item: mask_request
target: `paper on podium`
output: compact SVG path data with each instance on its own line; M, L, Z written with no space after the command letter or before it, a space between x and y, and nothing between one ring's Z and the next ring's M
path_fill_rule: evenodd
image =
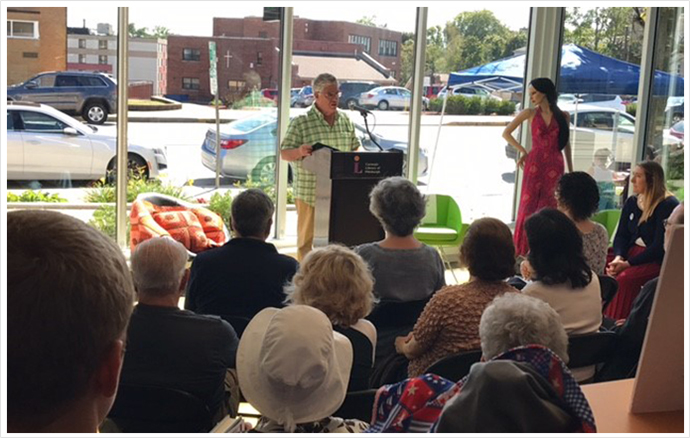
M311 155L304 158L302 164L303 168L315 174L319 174L323 173L330 174L331 149L325 147L319 149L315 151Z

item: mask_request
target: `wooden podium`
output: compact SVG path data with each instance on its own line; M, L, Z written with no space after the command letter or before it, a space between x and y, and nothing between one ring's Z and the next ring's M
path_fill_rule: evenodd
M379 181L388 177L402 175L403 153L397 151L375 152L344 152L322 147L303 160L303 167L316 175L316 198L314 224L314 247L324 246L330 243L340 243L349 247L383 239L385 235L379 221L369 212L369 192Z

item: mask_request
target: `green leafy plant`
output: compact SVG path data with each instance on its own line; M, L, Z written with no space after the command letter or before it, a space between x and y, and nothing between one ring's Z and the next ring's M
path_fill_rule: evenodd
M515 102L509 101L500 101L495 99L483 98L475 96L471 97L457 95L448 97L446 104L445 113L449 115L489 115L493 114L502 115L510 115L514 113L516 106ZM430 110L438 112L442 111L443 101L442 97L430 100Z
M27 190L18 195L17 194L9 193L7 195L7 202L38 202L61 203L67 202L67 199L61 197L57 194L50 194L46 192L39 191Z
M209 209L220 216L228 229L230 228L231 224L231 211L232 197L229 190L223 193L216 192L211 196L209 204Z
M171 185L158 180L149 180L145 178L138 177L130 172L127 183L127 202L133 202L140 193L152 192L170 196L186 201L190 201L190 197L184 194L183 188ZM97 203L110 202L115 202L116 195L114 182L108 182L102 179L94 184L92 188L88 190L85 196L85 201Z
M102 232L107 236L114 240L116 239L116 206L104 205L95 210L92 219L90 219L88 223L95 228ZM130 232L131 226L128 220L126 223L127 230L126 231L126 240L130 241Z
M255 90L251 92L241 99L236 101L232 104L232 109L241 109L245 107L276 107L276 102L263 96L260 92Z

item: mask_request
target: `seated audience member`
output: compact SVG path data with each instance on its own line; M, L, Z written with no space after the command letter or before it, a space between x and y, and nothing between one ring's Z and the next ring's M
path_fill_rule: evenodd
M139 301L133 312L128 331L127 354L124 361L121 380L123 384L152 385L176 389L191 393L204 401L217 422L226 414L234 415L237 411L239 395L234 369L238 338L232 327L217 316L201 315L178 308L178 302L183 292L187 279L186 264L188 255L183 245L167 237L158 237L144 241L137 246L131 258L131 265Z
M530 248L526 265L531 281L522 289L522 293L541 299L549 304L559 315L567 333L573 335L597 332L602 324L602 307L601 292L598 277L587 264L582 251L582 237L571 220L557 209L544 209L527 218L525 228ZM590 378L594 373L594 367L574 370L574 374L579 381Z
M612 359L608 361L597 378L601 380L612 380L633 377L637 364L639 360L651 310L659 278L657 277L645 284L633 303L631 311L627 319L617 321L612 331L619 333L619 340L616 346L616 352L612 355ZM680 203L671 213L665 226L664 249L668 250L672 227L684 224L684 203Z
M354 249L370 266L374 279L374 294L381 302L370 317L378 326L378 344L376 350L376 363L381 364L395 353L395 337L409 333L422 310L426 300L435 292L445 286L445 273L442 260L436 249L420 242L414 237L413 232L425 215L426 207L425 199L414 184L401 177L391 177L381 181L371 190L369 210L380 222L385 232L384 240L358 246ZM406 310L396 320L395 326L390 326L377 320L377 312L392 308L386 305L391 303L413 302L418 309Z
M239 381L242 392L246 399L262 416L254 429L259 432L334 433L356 433L364 431L368 424L358 420L343 419L332 416L344 401L353 357L351 344L346 337L334 331L328 317L314 306L292 305L282 309L268 308L258 313L248 325L240 342L237 361Z
M396 350L410 359L408 373L410 377L421 375L434 363L443 358L463 351L476 349L480 347L478 326L482 313L488 304L497 296L506 292L518 292L503 281L512 274L515 262L515 249L510 229L502 222L493 218L483 218L473 222L469 228L460 249L460 263L469 269L470 281L460 285L448 286L437 292L428 303L413 330L407 337L396 338Z
M274 208L272 201L263 191L256 189L248 189L236 196L232 203L232 227L235 237L221 247L201 253L194 259L185 300L185 308L198 313L218 315L238 316L250 319L264 307L282 307L285 297L283 289L298 269L298 261L288 256L279 254L274 245L265 241L270 233Z
M112 240L80 220L56 212L30 210L7 213L7 431L11 433L95 433L111 407L117 392L126 336L126 329L134 301L134 285L123 254Z
M546 302L521 294L509 293L496 297L482 315L479 327L483 357L483 362L473 365L468 375L456 383L430 373L380 388L374 406L375 422L367 432L462 432L479 433L596 432L596 427L588 403L566 366L568 339L558 315Z
M623 208L613 246L615 258L607 265L606 274L616 277L619 287L618 292L606 309L606 316L615 319L626 318L631 310L632 303L643 285L648 281L658 276L664 254L663 242L664 230L663 223L678 204L678 200L666 189L664 171L660 164L652 161L644 161L634 168L631 180L634 195L628 198Z
M425 215L426 206L424 197L413 183L401 177L392 177L380 181L370 192L370 211L378 219L385 231L385 237L382 241L360 245L354 249L370 266L375 280L374 293L380 300L399 301L415 301L429 298L433 293L445 286L444 268L439 253L433 248L420 242L414 237L413 232Z
M583 254L588 265L597 275L605 275L606 258L609 244L608 232L604 226L591 220L590 217L597 211L600 197L596 181L588 174L584 172L571 172L561 176L556 191L557 208L572 220L581 234L583 243Z
M300 269L293 279L292 285L287 287L288 301L297 304L309 305L318 309L325 313L333 325L334 330L348 338L353 348L353 360L347 392L370 388L368 382L372 370L376 343L376 329L373 324L363 318L370 313L374 299L372 291L373 280L367 264L358 255L348 248L337 245L330 245L325 247L312 250L303 261Z

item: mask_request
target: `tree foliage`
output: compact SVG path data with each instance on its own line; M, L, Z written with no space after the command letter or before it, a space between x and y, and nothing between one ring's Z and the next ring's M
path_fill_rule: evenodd
M166 39L170 35L170 31L167 27L158 25L154 27L153 31L149 32L148 28L146 27L137 28L134 23L129 23L128 28L128 33L130 37L145 38L157 38Z
M387 23L383 24L377 24L376 17L377 19L376 15L371 15L373 16L364 16L356 21L356 23L365 25L370 26L382 28L387 28Z

